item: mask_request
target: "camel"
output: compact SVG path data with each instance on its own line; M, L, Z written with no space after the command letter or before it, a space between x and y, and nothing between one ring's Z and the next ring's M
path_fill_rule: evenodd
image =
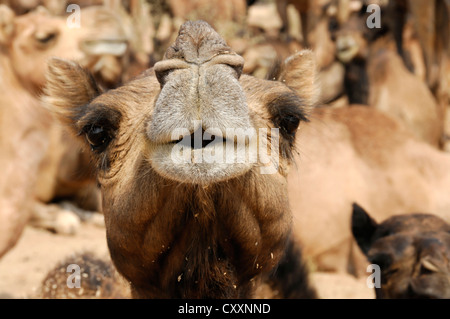
M368 209L377 220L384 220L392 214L416 211L430 212L450 222L450 200L448 193L450 186L450 154L441 151L415 137L401 122L385 113L362 105L354 105L349 107L341 108L317 107L309 116L310 122L301 125L297 134L296 147L297 151L294 155L295 166L290 170L288 177L290 203L294 218L294 231L302 244L304 256L316 265L316 270L349 273L359 276L365 274L365 258L354 244L349 223L352 203L357 202Z
M9 7L2 5L1 10L2 25L1 36L1 44L12 64L15 74L28 91L35 93L40 93L45 81L44 77L46 61L50 56L66 56L78 61L87 67L91 68L95 74L97 80L102 82L102 85L109 88L120 83L124 64L122 60L127 58L128 38L117 15L105 7L98 6L88 7L80 12L85 21L77 28L68 26L66 17L53 15L43 7L39 7L34 11L24 15L16 16Z
M108 246L112 260L119 273L129 281L133 298L249 298L262 280L282 289L282 297L315 297L314 288L309 285L306 266L302 263L300 246L292 236L286 177L291 161L296 129L306 118L314 97L314 60L311 51L302 51L288 61L286 67L297 75L284 74L281 81L267 81L242 74L244 60L231 49L216 31L204 21L184 22L174 44L167 49L164 59L135 79L116 89L102 93L91 75L73 61L50 59L43 101L90 152L97 169L97 178L101 190ZM258 148L270 150L264 157ZM238 132L248 132L244 140ZM230 150L223 158L227 144ZM250 132L259 132L257 138Z
M346 67L344 85L350 104L365 104L388 113L400 120L418 137L437 147L442 147L444 132L445 107L439 103L424 80L414 74L410 69L423 69L421 56L414 58L413 50L421 52L417 40L415 41L417 45L413 45L414 40L401 41L406 25L397 15L398 11L392 0L387 7L382 6L380 29L375 28L371 29L366 26L369 15L366 11L365 1L361 1L361 10L352 12L345 1L341 1L338 6L337 17L330 17L330 25L334 26L332 33L336 41L337 57ZM345 15L344 20L338 18ZM339 14L342 10L345 14Z
M126 52L118 51L118 48L127 48L127 42L117 25L113 27L118 21L105 8L90 8L82 13L89 21L81 29L66 27L66 18L52 16L42 8L18 17L6 6L0 4L0 65L2 94L0 94L0 119L1 123L0 142L1 153L0 160L4 169L4 177L0 185L1 219L0 257L14 246L28 221L36 226L50 229L57 232L69 234L74 232L80 223L79 218L73 215L72 209L49 203L56 199L69 199L77 201L82 208L92 211L98 208L99 196L93 172L90 168L89 157L84 153L80 153L76 143L41 105L37 93L41 91L45 81L44 77L46 61L50 56L57 56L74 58L93 70L102 85L118 80L123 68L121 60ZM100 32L105 25L109 25L107 34ZM92 34L93 23L96 27L97 34ZM102 51L93 54L97 45ZM95 24L99 18L104 24ZM95 68L91 68L94 61Z
M231 166L214 167L214 173L203 167L197 167L194 175L189 167L174 169L169 159L171 146L192 142L201 131L182 113L190 110L192 92L223 92L219 90L179 90L180 81L170 82L174 78L187 78L190 70L183 60L192 58L176 45L169 49L164 60L133 81L115 90L102 94L88 75L74 63L55 60L50 64L46 102L86 145L92 149L94 159L99 168L99 179L103 195L108 239L112 258L119 271L134 285L134 296L154 296L149 290L161 283L172 285L179 280L184 284L195 277L195 273L179 272L171 277L165 272L155 281L142 269L155 269L160 275L159 256L173 266L168 270L176 272L184 264L174 257L184 248L167 243L173 240L173 233L167 229L179 227L177 223L166 225L157 214L150 222L144 212L136 215L120 214L120 210L129 211L127 197L120 190L130 189L136 197L131 208L140 209L142 196L164 195L162 200L146 201L145 208L163 211L185 211L177 205L195 194L204 205L225 204L223 197L212 200L208 195L223 184L194 190L188 186L205 179L224 178L235 172ZM314 108L308 116L310 122L302 122L295 138L291 137L288 143L280 143L282 147L294 146L296 151L283 147L282 156L293 156L294 162L287 176L289 203L292 213L294 242L301 243L303 257L309 259L321 270L360 273L366 258L354 244L349 223L352 202L357 201L369 208L376 218L384 219L388 217L387 212L398 213L404 211L428 211L449 219L450 201L446 195L450 182L447 172L450 165L450 156L419 140L396 119L375 109L362 106L353 106L348 108ZM278 76L278 81L267 81L244 75L239 77L250 110L268 100L273 93L286 107L293 104L284 97L283 90L296 93L305 101L313 101L317 93L311 86L314 76L305 77L305 72L314 72L315 67L306 61L304 52L286 60ZM172 145L166 145L171 139L169 132L155 123L163 123L170 131L188 120L188 129L183 134L173 137ZM120 129L139 124L144 126L141 135L127 134ZM297 122L282 118L281 112L275 121L290 128L280 130L288 133ZM158 147L150 142L142 142L149 134L161 144L166 155L156 156ZM61 86L77 88L77 83L89 83L81 91L73 90L73 95L65 96ZM164 230L164 235L138 235L155 225ZM247 186L243 177L236 176L227 182L227 189L234 189L236 180ZM171 110L167 96L182 104L178 110ZM83 112L79 105L92 107L92 113L72 114L73 110ZM132 265L126 261L128 254L140 261L139 265ZM123 113L122 104L131 99L133 106L124 108L133 115ZM127 92L131 85L133 94L124 101L119 96ZM190 216L201 217L194 212L199 208L197 203L192 203ZM142 256L143 245L152 249L150 255ZM225 61L237 71L236 60ZM151 149L142 158L140 148ZM246 199L246 191L240 188L238 194ZM236 170L246 171L245 165L237 165ZM232 124L245 126L239 118ZM139 113L144 111L149 115L144 120ZM180 231L176 232L180 239L187 235ZM192 259L188 258L185 266L192 266ZM283 165L279 165L278 171L286 172ZM153 184L147 185L146 178L152 179ZM130 186L137 178L139 186ZM146 89L142 92L138 88L145 84ZM169 296L166 290L158 296ZM139 192L144 189L149 191L144 195ZM140 240L141 244L137 249L135 242ZM149 102L139 103L145 97ZM179 291L170 295L181 296ZM214 82L195 81L201 84ZM196 289L196 297L202 291ZM99 124L91 123L94 118ZM317 231L318 227L327 231Z
M430 214L419 213L398 215L391 217L378 224L360 205L353 204L352 221L352 232L359 247L367 257L369 262L380 267L379 287L375 287L377 299L408 298L433 298L446 299L450 298L450 224L438 217Z
M368 30L364 20L369 14L357 15L365 11L365 7L358 12L344 11L353 7L337 6L334 18L330 13L329 21L332 35L336 40L337 55L346 65L346 86L350 104L341 109L316 108L310 116L310 122L301 126L298 133L295 158L296 168L292 169L288 177L291 204L294 216L294 229L303 245L305 257L310 259L320 271L349 272L356 275L365 275L365 258L353 243L349 222L352 201L363 202L377 218L387 218L387 212L422 211L432 212L448 220L450 208L445 192L450 188L448 176L449 159L447 155L423 145L422 140L435 147L439 146L444 117L441 109L425 84L409 72L400 57L392 33L375 39L370 37L380 36L380 30ZM356 102L371 106L368 110Z

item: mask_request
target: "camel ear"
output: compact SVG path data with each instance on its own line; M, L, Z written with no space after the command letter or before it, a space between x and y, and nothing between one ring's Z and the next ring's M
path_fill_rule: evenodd
M91 101L101 93L92 75L75 62L55 58L51 58L48 63L48 68L46 74L46 84L44 91L43 101L45 106L65 125L75 130L75 123L84 113L87 106ZM77 134L78 132L72 132Z
M351 225L353 235L358 245L362 251L366 256L372 244L374 234L378 226L375 220L371 218L367 212L361 207L355 203L353 204L352 221L352 227Z
M317 102L319 90L316 79L316 65L315 56L313 52L309 50L303 50L287 58L282 64L279 72L278 79L294 90L297 95L301 97L305 106L311 109Z
M12 35L14 31L14 22L15 14L12 9L11 10L8 6L1 4L0 5L0 45L7 45L11 40Z

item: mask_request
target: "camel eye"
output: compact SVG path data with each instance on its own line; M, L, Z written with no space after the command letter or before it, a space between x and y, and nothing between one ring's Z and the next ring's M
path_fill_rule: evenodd
M43 46L47 46L54 42L55 39L57 38L58 34L57 32L37 32L35 35L36 40L38 41L39 45Z
M281 121L280 126L287 134L291 136L295 136L296 131L299 125L300 120L298 117L290 116L286 116L288 117L284 117Z
M104 129L104 127L97 125L91 125L86 131L85 129L86 139L90 145L92 150L95 151L103 151L111 140L111 138L107 130Z

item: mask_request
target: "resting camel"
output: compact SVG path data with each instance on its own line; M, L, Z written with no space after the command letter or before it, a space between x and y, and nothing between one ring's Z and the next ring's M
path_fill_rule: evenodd
M45 67L47 59L51 56L71 57L94 71L101 84L119 81L123 65L121 61L126 52L127 42L116 18L105 8L92 7L81 12L87 21L82 28L67 28L66 18L53 16L42 8L24 15L16 16L10 8L0 4L0 91L0 160L3 176L0 182L0 257L13 247L31 216L33 225L64 233L72 233L80 222L69 210L49 203L57 199L69 199L74 201L85 209L92 211L98 208L98 192L87 154L81 153L72 138L53 119L51 114L41 106L37 93L41 91L45 81ZM94 24L96 33L93 33Z
M450 187L450 155L418 139L398 121L384 113L368 107L355 105L350 107L333 109L318 107L309 115L310 122L301 125L297 133L296 148L299 152L294 154L295 165L288 174L289 193L294 219L294 231L303 245L304 256L310 259L316 266L318 270L327 271L348 272L361 275L366 273L365 258L354 244L350 227L351 208L354 201L368 209L377 220L383 220L394 214L417 211L430 212L450 222L450 198L448 194Z
M266 280L285 297L314 297L315 293L308 283L307 269L302 263L300 246L293 237L286 178L291 161L296 129L306 118L313 101L314 60L311 51L302 51L290 59L286 68L296 75L285 74L280 82L263 80L241 74L244 62L205 21L183 23L175 42L166 52L163 60L137 78L116 89L102 93L89 73L73 62L53 58L49 63L44 100L47 105L91 154L97 168L97 177L101 191L109 251L114 265L130 284L133 298L249 298L260 282ZM271 150L265 153L257 149Z
M435 298L446 299L450 298L450 225L439 217L428 214L407 214L393 216L378 224L360 205L354 204L352 216L352 232L358 245L371 263L379 266L381 271L380 287L375 288L377 298L381 299L390 298Z
M408 41L399 43L398 37L402 37L404 26L399 31L397 12L390 5L386 8L382 6L380 28L368 28L366 24L370 14L366 12L367 6L361 6L359 11L350 11L348 1L339 1L337 17L330 17L330 26L333 36L336 40L337 57L345 64L345 76L344 85L350 104L362 104L370 106L387 113L401 121L407 127L419 138L437 147L441 147L444 130L444 121L445 109L438 102L425 82L418 76L409 70L407 66L411 66L413 60L417 61L417 65L423 64L420 47L417 40L416 47L419 51L418 57L412 59L411 50L405 45ZM345 16L345 19L338 19L339 16ZM408 60L402 56L408 56Z

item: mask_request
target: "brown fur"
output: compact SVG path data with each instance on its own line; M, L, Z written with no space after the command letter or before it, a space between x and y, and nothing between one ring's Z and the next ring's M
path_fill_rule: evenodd
M245 18L246 12L246 3L242 0L235 0L227 2L219 1L214 1L194 0L189 2L177 0L169 0L169 6L174 17L180 19L203 19L216 28L220 28L224 23L236 22L241 24Z
M429 214L409 214L393 216L379 224L368 215L363 208L354 203L352 218L352 231L357 243L370 262L379 266L381 270L381 287L376 288L376 296L381 299L390 298L439 298L448 299L450 295L450 225L440 218Z

